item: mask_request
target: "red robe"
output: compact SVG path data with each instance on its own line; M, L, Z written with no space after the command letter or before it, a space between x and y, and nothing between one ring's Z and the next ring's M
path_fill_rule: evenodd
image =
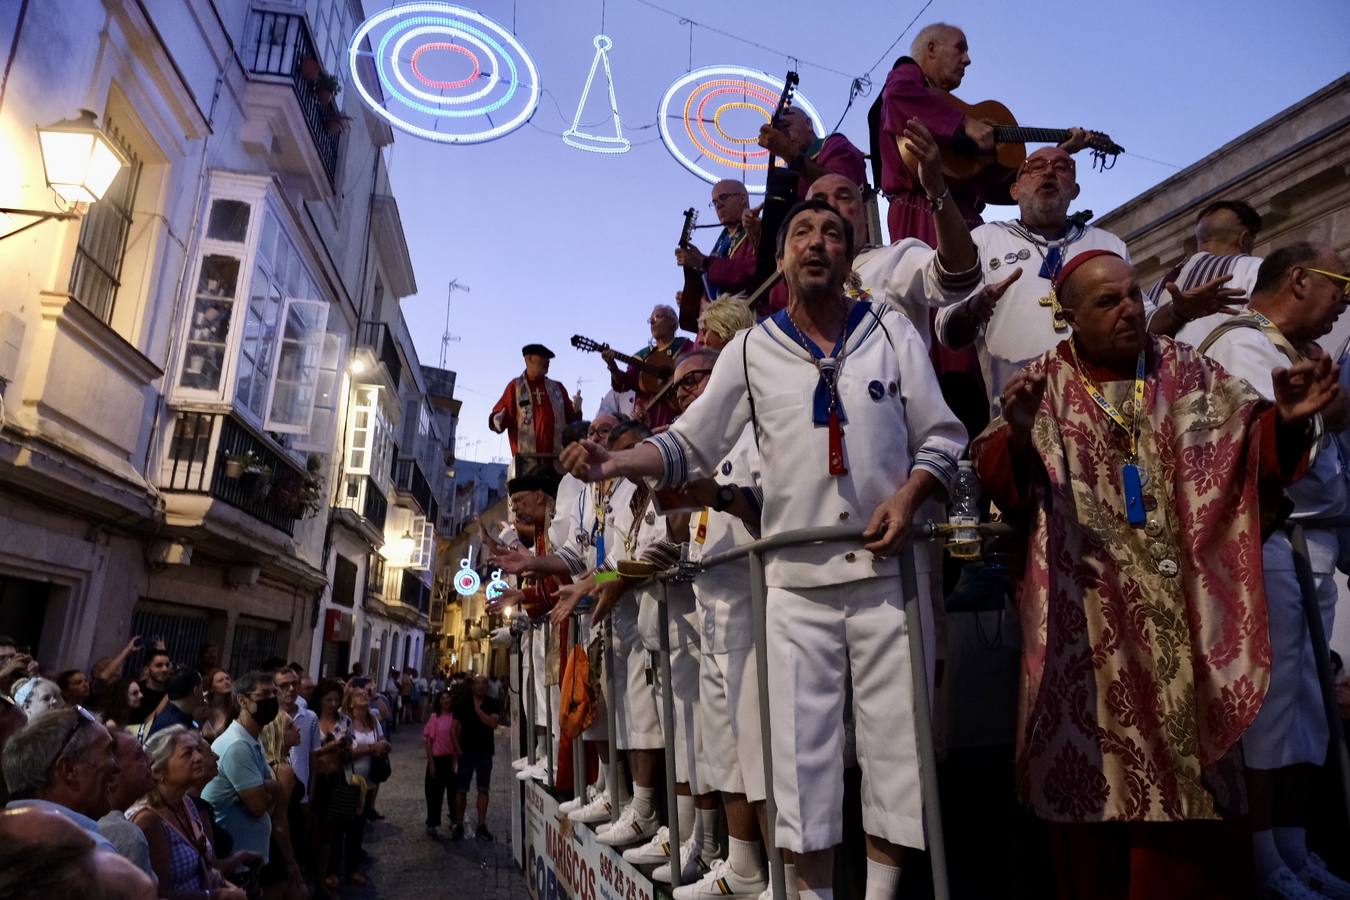
M546 455L559 453L561 449L561 433L564 425L581 419L581 414L560 382L544 377L530 379L523 374L508 383L501 397L490 413L490 425L501 413L513 456L522 453ZM528 410L524 410L520 403L522 381L527 385L530 401ZM531 424L522 448L521 422L528 419Z
M1079 380L1066 340L1027 367L1046 374L1047 385L1026 450L1013 453L1004 421L997 418L970 448L985 490L1004 513L1025 521L1030 534L1017 600L1023 640L1016 769L1018 795L1040 818L1060 823L1169 821L1216 818L1217 763L1241 737L1263 702L1269 677L1270 651L1261 564L1263 492L1298 478L1307 444L1277 433L1275 417L1254 390L1191 348L1160 337L1154 345L1145 390L1145 417L1138 450L1147 510L1144 528L1126 522L1121 477L1130 442L1092 399ZM1134 383L1100 371L1087 372L1120 409Z

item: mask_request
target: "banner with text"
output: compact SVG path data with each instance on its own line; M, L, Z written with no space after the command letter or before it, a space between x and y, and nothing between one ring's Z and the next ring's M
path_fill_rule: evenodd
M592 828L585 826L575 826L558 812L558 803L542 788L530 782L524 793L524 871L531 900L654 900L651 882L637 869L623 860L620 852L597 843Z

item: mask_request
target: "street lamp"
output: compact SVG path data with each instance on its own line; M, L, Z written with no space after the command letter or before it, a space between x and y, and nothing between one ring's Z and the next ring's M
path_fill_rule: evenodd
M99 127L92 111L82 108L76 118L37 128L48 186L67 202L94 203L101 199L128 160Z
M37 128L46 182L56 195L68 203L95 203L102 198L128 159L99 127L92 111L81 109L77 117ZM11 237L50 219L61 221L78 217L75 211L54 211L0 207L0 214L32 217L36 220L0 238Z

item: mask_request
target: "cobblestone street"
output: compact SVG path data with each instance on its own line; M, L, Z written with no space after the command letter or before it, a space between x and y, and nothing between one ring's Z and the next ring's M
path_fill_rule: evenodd
M463 898L467 900L518 900L527 896L524 881L511 856L510 841L511 790L518 786L511 767L509 728L498 728L488 825L498 840L491 844L474 839L474 792L469 793L465 840L453 842L448 839L448 826L443 826L437 839L425 835L425 806L423 782L425 758L420 739L421 725L403 725L393 739L393 777L381 789L376 808L387 818L368 827L365 846L372 859L365 870L371 882L365 889L344 885L340 896L354 900L411 900L415 898Z

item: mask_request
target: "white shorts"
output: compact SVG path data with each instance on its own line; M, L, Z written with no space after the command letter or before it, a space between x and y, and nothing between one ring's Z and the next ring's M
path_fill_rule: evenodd
M624 700L626 717L626 744L621 742L620 749L639 750L645 749L658 750L664 748L664 739L658 709L660 702L655 670L650 652L638 642L629 650L627 670L627 687Z
M672 647L670 662L674 718L674 753L677 783L689 783L693 795L699 795L708 790L701 778L700 761L702 754L698 717L700 670L700 654L698 645ZM666 726L662 693L664 683L659 665L656 672L658 710L661 714L663 734Z
M1264 581L1267 601L1271 650L1271 672L1268 693L1256 717L1242 739L1246 765L1256 769L1274 769L1302 763L1325 764L1329 734L1313 650L1302 606L1301 593L1286 534L1277 531L1263 547ZM1330 636L1338 594L1334 579L1337 540L1333 531L1309 529L1305 531L1325 634Z
M912 672L899 579L890 576L823 588L767 588L768 663L777 844L796 853L828 849L842 841L844 679L852 672L857 751L862 770L863 825L866 833L900 845L923 849L922 801L913 718Z
M706 789L745 795L750 802L765 800L762 747L756 671L756 651L752 647L714 654L703 652L700 658L700 682L698 715L702 748L702 779Z

